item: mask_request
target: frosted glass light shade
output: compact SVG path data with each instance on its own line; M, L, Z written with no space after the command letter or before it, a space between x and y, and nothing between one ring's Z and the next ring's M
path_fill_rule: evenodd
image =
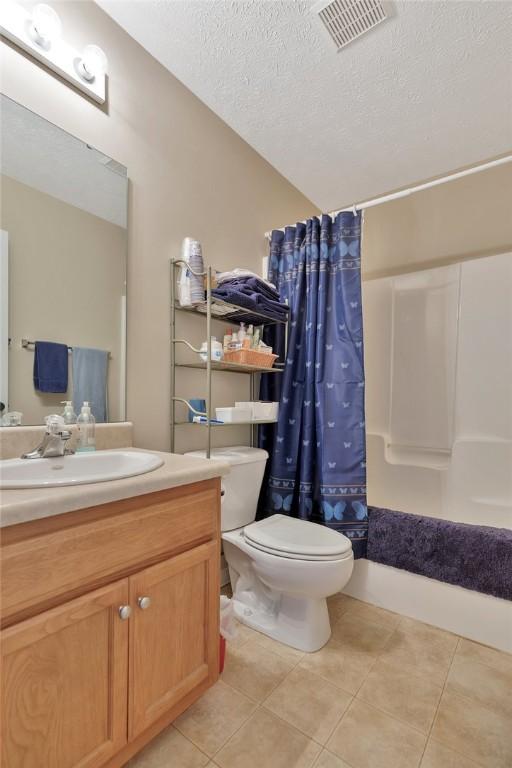
M106 74L108 66L108 60L106 55L102 49L96 45L91 44L86 46L83 52L80 64L80 73L83 78L88 81L93 81L96 77L100 77Z
M62 25L59 17L56 11L48 5L44 4L37 4L33 10L32 15L32 32L35 41L41 45L49 45L53 41L60 36Z

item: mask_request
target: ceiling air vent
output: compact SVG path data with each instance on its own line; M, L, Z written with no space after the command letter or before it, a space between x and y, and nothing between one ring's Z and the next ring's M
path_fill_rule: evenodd
M318 15L339 50L386 19L387 15L380 0L330 0L321 0L310 9Z

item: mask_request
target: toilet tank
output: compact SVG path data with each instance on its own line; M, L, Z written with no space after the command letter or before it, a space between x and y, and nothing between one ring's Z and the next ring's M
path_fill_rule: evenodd
M258 500L268 454L265 450L241 446L211 449L210 458L224 461L230 465L230 473L222 478L222 487L224 494L221 499L221 531L227 531L243 527L255 520ZM186 453L185 455L206 458L205 450Z

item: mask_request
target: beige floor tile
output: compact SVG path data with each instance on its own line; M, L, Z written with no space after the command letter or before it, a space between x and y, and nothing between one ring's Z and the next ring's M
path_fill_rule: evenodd
M393 629L396 628L403 618L401 615L371 604L359 601L354 601L348 607L346 611L343 615L348 617L353 616L366 620L375 622L382 625Z
M442 687L430 681L426 678L413 675L401 668L377 661L359 691L356 697L399 719L427 734L432 724L442 691Z
M314 653L306 654L299 664L299 668L311 671L352 694L357 692L378 657L365 653L361 653L349 650L335 641L331 639L323 648Z
M438 645L447 651L454 653L457 646L459 639L457 635L433 626L408 617L402 617L398 628L403 632L407 632L419 640Z
M356 651L362 653L368 653L374 655L378 654L383 648L393 632L391 628L373 621L369 621L358 617L343 614L336 622L332 628L332 638L346 649L350 651Z
M478 661L496 669L506 672L512 672L512 654L503 652L488 646L482 645L467 639L461 638L456 653L457 657Z
M430 739L427 745L421 764L421 768L479 768L478 764L459 754L441 744Z
M149 743L146 747L127 764L126 768L204 768L209 762L208 756L203 753L171 725Z
M327 604L331 623L333 623L347 611L352 604L360 602L347 595L340 593L338 593L327 598Z
M285 679L270 695L262 705L284 720L288 722L319 743L324 745L352 700L352 696L336 687L320 677L297 667Z
M221 768L310 768L320 751L321 747L294 728L263 709L258 709L255 713L228 742L215 757L214 762Z
M324 749L315 763L313 768L351 768L350 766L338 757Z
M297 664L304 655L304 652L290 646L284 644L259 632L253 632L253 638L256 643L262 647L274 652L293 663Z
M175 727L186 737L208 755L213 756L254 711L257 704L220 680L174 722Z
M339 756L354 768L418 768L427 738L418 731L361 701L355 699L327 744L327 748Z
M222 677L223 681L255 700L261 702L284 678L289 671L293 668L294 664L281 656L264 648L252 639L240 647L232 647L228 649L224 671Z
M445 692L442 697L431 734L432 738L475 761L486 768L509 768L512 764L512 731L510 717L501 715L467 698L458 696L452 693Z
M403 630L399 627L391 636L380 656L381 660L399 667L411 673L426 677L433 682L439 685L444 685L453 656L453 650L442 643L433 642L423 634Z
M236 637L232 640L228 641L228 647L240 647L249 641L253 639L259 634L247 626L240 622L236 621Z
M446 689L453 693L468 697L492 709L496 709L500 713L508 713L512 720L512 671L506 672L493 668L474 660L461 658L456 656L451 666L447 680Z

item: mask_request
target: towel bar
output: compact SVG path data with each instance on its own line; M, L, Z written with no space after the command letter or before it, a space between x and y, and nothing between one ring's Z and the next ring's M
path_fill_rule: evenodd
M31 347L35 346L35 342L22 337L21 342L21 347L25 349L29 349ZM68 352L72 353L73 349L73 347L68 346ZM111 353L109 350L108 355L109 359L113 358L112 357Z

